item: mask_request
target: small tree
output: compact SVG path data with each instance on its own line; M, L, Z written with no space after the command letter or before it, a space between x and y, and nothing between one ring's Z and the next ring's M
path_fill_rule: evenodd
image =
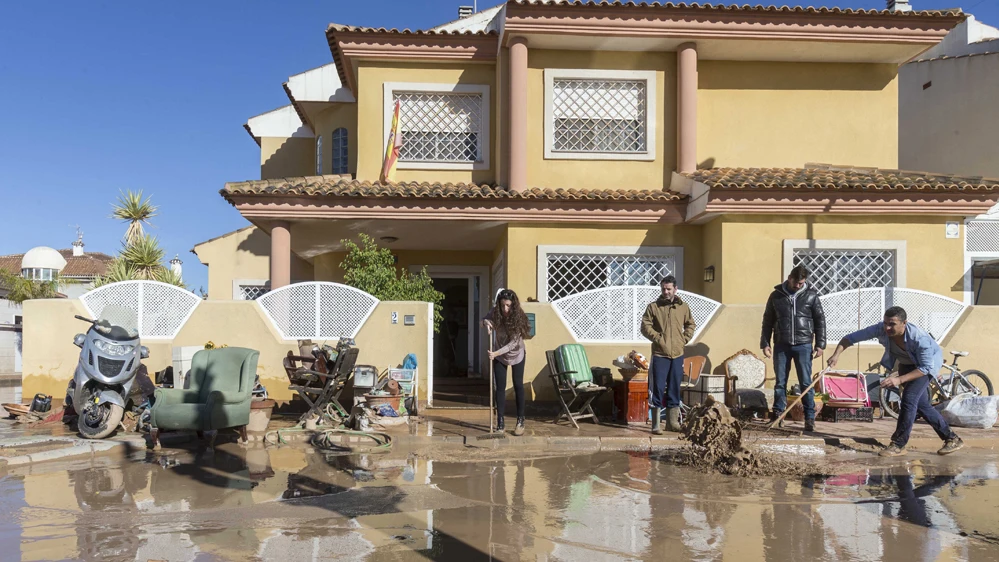
M420 301L433 303L435 332L438 331L442 320L442 304L445 295L435 289L432 281L425 268L415 275L407 271L396 269L395 258L389 249L379 247L371 237L362 233L359 237L360 244L347 239L341 241L348 253L340 265L344 272L344 283L368 293L381 300L398 301Z
M143 199L141 190L136 192L121 193L117 201L112 204L113 209L111 217L128 223L128 227L124 238L125 244L130 245L144 236L143 225L148 225L148 220L157 215L158 208L152 204L149 197Z
M67 280L62 280L57 276L49 281L43 281L27 279L17 274L4 270L0 270L0 288L8 291L4 298L12 303L20 305L25 301L35 299L56 298L59 294L60 283L66 284Z
M163 282L183 288L186 288L180 277L164 265L165 252L155 237L144 233L143 224L148 225L148 220L157 215L157 207L152 204L149 197L143 199L141 191L137 192L129 191L120 195L117 202L113 204L112 217L129 223L119 254L109 265L107 273L95 279L93 286L97 287L114 282L136 280L150 280Z

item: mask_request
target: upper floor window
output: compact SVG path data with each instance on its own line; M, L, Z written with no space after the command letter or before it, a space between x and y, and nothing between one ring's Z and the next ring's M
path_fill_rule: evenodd
M21 270L21 276L25 279L41 281L52 281L58 274L58 270L47 268L25 268Z
M322 135L318 135L316 143L316 175L323 175L323 139Z
M332 174L348 174L348 132L346 128L341 127L334 130L332 134Z
M870 288L905 287L905 264L906 244L902 240L784 240L785 269L789 272L791 267L804 264L810 271L808 282L822 295L843 291Z
M551 159L637 160L655 160L655 125L656 71L626 71L545 69L545 157Z
M402 135L402 145L397 167L401 169L489 169L489 87L482 85L416 84L385 83L385 139L389 135L395 101L400 101L400 131Z
M643 285L656 286L666 275L675 275L682 285L683 247L612 247L590 246L539 246L538 294L545 300L552 301L588 290L619 286Z

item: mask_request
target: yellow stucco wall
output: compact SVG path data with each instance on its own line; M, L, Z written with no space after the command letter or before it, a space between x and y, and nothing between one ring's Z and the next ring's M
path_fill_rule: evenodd
M143 340L151 355L144 363L151 374L171 365L173 346L202 346L209 341L234 347L246 347L260 351L258 373L270 396L278 400L288 400L292 397L281 361L290 349L297 352L297 342L282 340L257 303L249 301L202 301L174 340ZM86 324L72 319L74 314L87 315L79 299L45 299L26 302L23 338L23 391L25 396L43 392L61 400L74 373L80 351L72 342L74 334L84 332ZM358 363L375 365L381 370L399 365L407 353L415 353L420 367L420 396L425 401L426 387L428 324L428 307L426 303L385 301L378 304L355 338L360 351ZM415 315L416 325L391 324L391 314L394 310L401 317Z
M313 119L315 130L315 135L323 135L323 150L322 161L324 174L332 174L333 156L332 152L333 146L332 132L339 127L346 128L348 133L348 173L355 174L357 169L357 103L341 103L323 111Z
M896 168L898 160L898 95L897 66L889 64L859 64L717 61L703 60L698 63L698 102L697 161L710 167L801 167L808 162L818 162Z
M238 279L259 280L268 280L270 276L270 236L266 233L253 225L230 233L213 240L198 244L194 249L200 261L208 267L209 273L208 298L212 300L229 300L233 298L233 281ZM291 280L296 281L312 281L314 276L312 264L293 254Z
M413 63L367 62L363 61L358 64L357 139L357 177L362 180L377 181L381 170L386 140L384 132L385 112L386 106L382 87L385 82L480 85L490 86L490 103L495 106L497 97L495 85L496 73L494 64L465 64L443 65L439 63ZM493 149L495 143L490 142L490 170L406 170L401 163L394 177L395 181L463 182L494 183L497 160ZM496 129L496 111L490 110L490 132Z
M529 49L528 70L528 94L527 181L529 186L545 188L584 188L591 189L612 188L661 190L675 168L676 146L676 54L671 52L652 52L564 51ZM656 72L656 134L655 161L589 160L546 160L544 146L545 108L544 68L568 69L648 70Z
M300 176L315 175L315 138L284 138L262 137L260 144L261 179L267 179Z
M509 226L507 233L507 286L518 293L523 302L529 297L540 298L537 294L538 274L538 245L628 247L651 246L682 246L684 250L683 259L683 289L700 293L703 284L702 247L701 226L695 225L676 226L666 225L647 227L616 227L612 225L559 225L537 226L523 224Z
M722 266L723 259L722 221L719 217L702 226L702 233L703 255L702 264L704 268L711 266L715 268L714 281L709 283L703 283L701 294L716 301L722 302L722 280L725 272Z
M963 301L963 238L945 239L945 222L960 221L958 217L874 216L778 216L740 215L721 218L721 264L716 263L716 285L721 285L722 301L728 304L749 304L765 302L770 290L784 278L783 257L783 241L804 239L825 240L900 240L906 242L905 287L932 292Z

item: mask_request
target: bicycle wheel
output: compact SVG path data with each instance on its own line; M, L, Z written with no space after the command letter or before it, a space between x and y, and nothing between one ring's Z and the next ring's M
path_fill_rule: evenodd
M882 411L892 418L898 419L901 406L901 394L897 388L880 388L880 404Z
M973 392L979 396L992 396L994 392L992 384L989 378L983 372L976 370L970 370L961 372L967 382L963 381L959 381L959 386L964 387L964 391L969 392Z

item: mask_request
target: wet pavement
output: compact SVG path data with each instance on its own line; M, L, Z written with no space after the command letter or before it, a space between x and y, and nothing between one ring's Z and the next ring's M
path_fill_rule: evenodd
M823 458L840 476L818 479L746 479L697 472L661 461L655 453L603 451L586 454L472 449L442 445L378 454L329 456L301 447L247 448L229 442L207 451L168 449L161 452L138 451L125 462L108 458L10 468L0 478L0 560L426 560L623 560L646 559L700 560L741 559L798 560L999 560L999 455L973 448L947 458L915 453L887 462L865 453L834 453Z

